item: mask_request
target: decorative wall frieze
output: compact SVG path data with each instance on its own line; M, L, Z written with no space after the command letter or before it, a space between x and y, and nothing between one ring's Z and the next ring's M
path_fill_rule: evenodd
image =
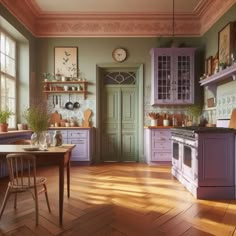
M214 0L214 4L208 5L210 6L206 8L203 13L200 17L200 23L201 27L200 34L202 35L209 30L216 21L228 10L236 3L236 0Z
M130 13L120 14L106 14L108 13L94 14L91 13L87 14L76 13L70 14L55 14L51 12L43 12L36 3L35 0L1 0L0 3L8 9L32 34L38 37L98 37L117 36L132 37L139 36L144 37L167 36L172 36L173 32L172 18L172 14L147 14L139 13L134 14ZM236 1L236 0L201 0L194 10L192 15L188 13L184 14L176 13L175 20L175 36L200 36L206 32Z
M162 18L157 19L125 19L121 20L115 19L98 19L100 20L92 19L69 19L58 19L56 22L54 19L48 20L43 19L37 20L36 27L36 34L39 36L80 36L84 37L89 36L151 36L171 36L173 31L172 26L172 22L168 19ZM200 27L199 23L194 20L188 19L190 20L181 20L176 22L175 29L175 35L198 35L199 33Z

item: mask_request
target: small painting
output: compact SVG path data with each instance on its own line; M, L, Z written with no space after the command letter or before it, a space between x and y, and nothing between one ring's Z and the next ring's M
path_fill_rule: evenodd
M207 58L207 74L208 76L212 75L212 56L211 56Z
M234 40L235 40L234 35L234 24L233 22L229 22L218 34L218 47L219 57L218 59L219 65L225 65L223 66L231 65L231 55L233 52L233 47L235 43Z
M78 48L76 47L55 47L54 55L55 75L58 75L67 77L76 78L78 75Z

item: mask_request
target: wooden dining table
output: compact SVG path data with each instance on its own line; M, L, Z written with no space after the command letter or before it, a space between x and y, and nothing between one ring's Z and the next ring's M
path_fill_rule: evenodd
M72 149L76 146L72 144L63 144L62 146L54 147L50 147L46 150L34 150L32 146L32 151L29 145L5 144L7 145L0 145L0 156L6 155L12 153L28 153L32 154L36 156L36 160L37 166L41 164L48 164L57 165L59 168L59 222L61 226L63 223L63 212L64 192L64 169L66 166L67 174L67 196L70 197L70 161Z

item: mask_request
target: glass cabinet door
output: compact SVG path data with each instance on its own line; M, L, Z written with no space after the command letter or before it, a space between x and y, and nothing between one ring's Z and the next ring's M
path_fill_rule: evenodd
M158 83L158 100L170 100L171 98L171 70L172 72L171 63L171 56L165 55L161 56L158 56L158 70L157 68L158 77L157 75L158 80L157 85Z
M176 79L177 81L175 82L176 86L176 99L179 100L186 100L190 101L190 94L193 92L191 91L192 85L192 81L190 76L191 74L191 59L189 55L181 55L177 56L177 64L176 62L177 67L176 72L177 74Z

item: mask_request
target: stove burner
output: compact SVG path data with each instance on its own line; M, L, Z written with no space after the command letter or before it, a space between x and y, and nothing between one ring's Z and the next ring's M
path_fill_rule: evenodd
M235 132L235 130L230 128L216 127L203 127L195 126L191 126L189 127L184 127L172 128L171 130L171 134L175 136L186 137L190 137L194 138L196 133L224 133Z

